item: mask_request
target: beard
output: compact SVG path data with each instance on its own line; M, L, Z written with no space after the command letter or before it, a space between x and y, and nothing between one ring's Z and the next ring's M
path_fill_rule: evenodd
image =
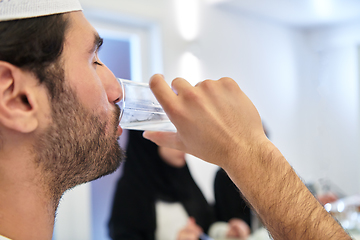
M91 181L111 173L117 169L124 158L124 153L117 141L117 128L119 124L119 117L120 111L119 107L115 105L116 109L112 116L110 122L99 115L92 113L83 106L78 99L76 93L69 87L67 87L63 80L61 88L57 88L57 97L52 97L51 101L52 105L51 116L52 122L42 134L38 136L34 148L37 166L40 167L43 174L43 183L54 201L56 207L63 193L67 190L77 185Z

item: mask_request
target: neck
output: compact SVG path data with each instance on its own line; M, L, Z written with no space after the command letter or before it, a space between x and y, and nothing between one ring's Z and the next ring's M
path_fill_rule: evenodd
M13 239L27 239L48 240L52 239L56 205L54 207L54 201L46 191L43 182L39 176L41 176L40 170L29 164L29 160L18 160L22 158L4 158L6 154L0 156L0 235Z

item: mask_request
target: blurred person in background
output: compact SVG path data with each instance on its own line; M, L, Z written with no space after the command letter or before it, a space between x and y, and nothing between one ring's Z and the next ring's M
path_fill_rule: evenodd
M226 235L229 237L236 238L244 238L248 237L251 231L252 215L250 207L248 206L241 193L234 183L231 180L223 169L219 169L216 174L214 182L215 206L216 217L218 221L229 222L231 231ZM240 227L236 227L237 224ZM236 231L237 228L240 231Z
M215 205L215 209L216 217L218 221L229 222L232 230L226 235L234 238L236 237L245 238L249 236L250 232L257 230L261 224L258 218L252 211L248 203L242 194L237 187L232 181L229 177L224 169L220 168L217 172L215 176L214 183ZM265 134L269 139L269 132L263 121L262 125ZM240 229L237 232L236 229ZM254 223L254 226L251 224Z
M122 175L119 180L115 192L109 225L109 231L110 235L113 240L134 240L138 239L147 240L166 240L177 239L178 232L190 222L196 222L197 228L200 232L207 232L210 226L215 220L213 209L208 203L192 177L185 159L185 153L174 149L159 147L151 141L143 138L141 131L130 131L128 143L126 150L126 158ZM178 239L183 239L180 235Z
M123 174L118 181L114 197L112 211L109 223L109 230L112 240L123 239L132 239L181 240L192 239L196 240L205 233L209 233L211 227L213 232L218 232L216 219L213 207L209 204L192 177L185 159L185 153L177 150L158 146L152 142L142 137L142 132L130 130L126 151L126 160L124 164ZM231 219L225 234L221 237L242 238L247 237L250 233L250 229L239 219Z

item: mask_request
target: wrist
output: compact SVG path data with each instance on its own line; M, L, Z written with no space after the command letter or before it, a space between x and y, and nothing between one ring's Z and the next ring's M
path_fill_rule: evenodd
M244 174L250 169L256 166L256 171L259 171L258 167L263 166L270 164L277 159L281 158L282 160L283 156L280 151L276 148L274 144L263 135L255 140L244 143L243 142L237 143L235 142L231 148L227 150L227 154L222 163L221 167L231 175L233 171L237 176L240 170Z

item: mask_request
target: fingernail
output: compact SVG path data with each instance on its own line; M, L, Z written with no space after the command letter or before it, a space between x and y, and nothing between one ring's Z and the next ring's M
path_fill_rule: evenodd
M144 131L142 135L145 139L149 139L147 137L148 134L147 131Z

